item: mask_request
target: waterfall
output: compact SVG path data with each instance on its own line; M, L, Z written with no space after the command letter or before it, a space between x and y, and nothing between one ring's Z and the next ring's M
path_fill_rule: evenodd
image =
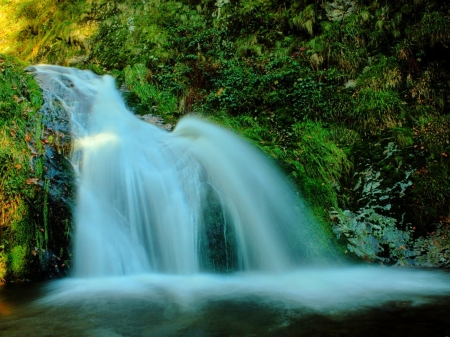
M322 234L297 193L270 160L239 136L228 130L194 116L182 117L172 134L142 121L128 110L111 76L98 76L89 71L54 66L40 65L31 68L44 92L44 98L56 116L61 111L70 116L73 144L71 159L78 176L77 206L75 211L74 276L81 277L116 276L153 272L158 273L192 274L222 266L222 270L255 271L275 271L292 269L303 263L319 263L327 258L327 251L319 242Z
M176 316L187 323L194 317L195 334L199 326L204 326L214 309L222 317L225 309L244 313L247 308L267 307L268 312L297 312L307 320L313 315L350 313L385 304L389 307L407 304L412 307L438 300L448 301L450 278L448 272L360 266L336 265L336 254L323 243L326 238L308 212L301 198L270 160L240 137L228 130L193 116L182 118L172 133L142 121L127 109L112 77L95 75L91 72L68 68L44 65L31 67L43 91L45 118L70 119L73 142L71 159L77 178L77 199L75 213L74 258L74 277L48 283L48 294L37 301L37 308L48 307L56 318L62 313L69 313L67 321L80 320L76 328L84 327L87 335L99 335L99 325L105 328L101 335L116 335L113 328L125 335L140 335L154 327L154 335L165 335L165 327L177 324ZM89 325L93 317L98 317L102 322ZM258 320L258 326L267 320L265 316ZM149 312L156 313L155 319L149 319ZM214 272L238 271L234 273L210 273ZM244 315L234 320L245 320Z

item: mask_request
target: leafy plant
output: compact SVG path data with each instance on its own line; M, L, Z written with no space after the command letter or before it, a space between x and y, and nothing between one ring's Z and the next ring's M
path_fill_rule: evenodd
M129 90L139 98L140 103L144 106L139 108L147 113L151 112L166 116L177 111L177 101L176 97L170 94L170 92L159 90L157 86L148 81L151 80L149 71L141 64L137 64L132 67L127 66L124 70L125 80L125 84Z

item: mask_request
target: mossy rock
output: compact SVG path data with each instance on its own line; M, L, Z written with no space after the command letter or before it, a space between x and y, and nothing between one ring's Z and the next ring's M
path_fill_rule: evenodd
M45 149L45 142L41 139L40 134L44 127L38 112L43 102L41 92L34 78L24 71L26 64L12 57L0 55L0 92L2 104L0 111L0 201L2 223L0 225L0 276L2 280L11 281L37 280L61 275L60 261L70 260L71 209L69 205L64 203L59 195L53 192L59 188L54 184L58 180L53 170L45 169L49 166L44 158L55 157L53 153L49 153ZM71 168L58 164L59 170L70 172ZM73 189L65 193L66 198L72 198ZM73 178L68 176L64 178L71 183Z

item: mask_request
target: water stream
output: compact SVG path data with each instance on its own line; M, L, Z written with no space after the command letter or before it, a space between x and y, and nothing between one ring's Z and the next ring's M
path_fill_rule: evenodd
M7 336L21 336L33 331L43 336L165 336L237 336L284 335L349 336L386 334L386 324L402 323L393 330L411 331L411 335L444 335L450 332L449 318L444 314L450 306L450 274L440 271L412 270L397 268L356 267L345 264L331 248L323 244L323 234L305 207L300 197L271 162L241 138L229 131L196 117L183 117L172 134L141 121L126 108L112 77L95 75L91 72L52 66L35 66L33 70L43 90L46 102L53 102L54 109L65 109L71 117L74 142L71 160L78 173L74 271L72 277L39 287L40 293L21 301L19 292L0 289L0 295L11 308L0 309L0 331L7 331ZM440 329L430 330L428 323L434 317ZM421 329L404 330L421 320Z
M317 241L320 234L318 227L307 213L299 197L269 160L232 132L195 117L182 118L172 134L140 120L127 109L112 77L95 75L91 72L52 66L36 66L34 70L47 102L57 102L48 109L65 110L64 115L71 115L74 145L71 161L80 173L76 213L75 258L75 276L83 277L128 275L149 272L161 272L179 274L194 274L203 270L202 265L211 265L203 249L210 226L222 224L225 234L223 240L234 259L233 270L287 270L300 263L320 263L329 257L325 248L311 243ZM215 208L217 213L211 214L210 209Z

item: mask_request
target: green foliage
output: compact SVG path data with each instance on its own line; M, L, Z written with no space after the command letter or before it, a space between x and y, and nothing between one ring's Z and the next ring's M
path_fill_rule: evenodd
M449 194L448 163L444 155L440 154L438 158L424 147L419 145L424 136L417 131L413 134L407 130L399 128L391 132L383 132L380 143L373 143L369 141L365 144L358 143L353 149L356 172L350 183L345 185L344 192L347 203L347 210L360 222L362 215L373 209L379 217L391 219L400 233L407 232L411 240L427 240L426 236L435 231L436 226L449 211ZM396 255L383 245L382 258ZM391 235L392 243L400 242L400 246L404 246L404 242ZM408 242L409 250L413 252L412 243ZM368 242L368 237L357 242ZM417 257L417 252L409 253ZM345 217L339 221L344 224ZM372 260L379 259L372 256Z
M370 162L361 172L355 173L356 181L352 189L359 206L355 211L345 210L334 210L330 212L331 218L335 223L334 229L338 237L344 237L347 243L348 250L365 259L371 261L377 260L386 263L395 263L406 264L406 260L411 254L407 248L409 244L411 231L409 224L405 224L404 213L398 221L395 215L395 203L404 198L413 185L411 177L412 170L399 171L395 174L378 171ZM382 166L382 163L387 163L394 159L399 151L399 147L390 141L384 149L383 156L377 166ZM394 175L395 179L391 179L390 175Z
M438 44L445 45L450 41L450 19L449 15L442 15L442 12L436 11L430 12L425 12L422 17L420 22L409 30L409 36L413 42L418 42L422 46L429 45L433 47Z
M329 131L321 126L320 124L309 121L302 123L297 123L293 125L293 134L291 146L286 149L288 156L285 161L295 169L291 175L298 180L300 186L311 203L317 208L323 208L327 209L338 206L339 179L350 170L351 166L344 151L335 144L331 139Z
M402 102L399 97L399 93L395 91L391 90L376 91L371 89L362 89L357 94L355 108L353 112L355 123L363 130L367 130L363 133L377 133L387 128L392 128L397 127L399 122L403 116Z
M314 25L316 22L316 12L315 7L312 3L311 5L306 6L301 12L292 18L292 24L297 27L306 31L310 34L308 35L313 35L313 29Z
M263 115L278 125L278 128L285 129L293 123L307 120L322 121L341 121L346 111L352 107L354 103L350 93L342 90L339 83L340 73L335 69L320 71L314 71L300 60L290 57L280 57L272 54L268 57L249 60L232 60L222 62L214 78L210 79L211 87L211 92L206 98L206 104L202 107L208 111L217 110L225 111L232 115L244 114L249 113L254 116Z
M27 273L27 256L28 250L26 246L14 246L11 250L7 258L7 263L9 266L9 272L11 273L16 277L20 277L26 273Z
M347 243L347 247L348 251L367 261L379 261L386 264L397 264L404 265L408 263L408 260L412 255L408 248L410 237L410 232L397 229L396 219L379 214L376 208L370 206L359 210L357 214L353 213L349 210L341 211L334 211L330 213L335 223L335 232L338 238L344 238Z
M413 244L414 259L413 264L417 266L426 267L449 267L450 263L450 244L449 219L446 219L446 224L441 222L434 231L427 236L418 238Z
M366 171L361 173L353 190L359 191L360 201L364 206L353 212L349 210L334 210L330 212L331 218L335 225L334 230L338 238L342 239L347 245L347 250L368 261L376 261L387 264L405 265L409 264L426 267L439 266L448 267L449 261L448 249L449 245L448 228L449 219L441 216L439 222L431 233L426 233L418 238L419 229L409 223L405 223L408 219L403 212L401 217L395 216L396 198L403 198L416 187L413 183L414 175L412 170L406 171L406 175L403 179L388 187L384 181L387 177L380 171L374 171L371 166ZM386 150L386 159L393 156L400 150L391 144Z
M149 71L141 64L137 64L132 67L128 66L124 70L125 84L139 99L140 104L142 105L139 110L140 111L144 110L146 113L151 112L159 114L166 117L172 113L177 111L177 98L168 91L159 90L157 86L149 82L150 78Z
M35 62L44 59L51 63L66 61L73 62L76 58L85 54L90 48L87 35L93 30L87 12L90 7L87 1L56 1L46 0L40 1L28 0L26 1L11 1L0 4L0 8L7 18L6 20L0 20L0 29L6 33L5 37L0 45L0 51L18 56L29 61Z
M27 136L26 131L26 119L32 117L41 104L42 100L39 88L33 79L23 71L24 64L10 57L0 55L0 94L2 104L0 110L0 203L1 210L0 239L0 269L5 268L7 270L0 270L1 277L9 277L22 278L28 271L26 267L29 262L30 251L34 238L34 225L32 201L36 194L35 188L27 182L30 177L30 152L26 143Z
M371 64L365 67L359 75L358 80L358 86L366 89L379 90L381 91L386 90L390 90L398 88L402 82L402 75L397 62L394 57L386 57L381 55L379 60L371 60Z

